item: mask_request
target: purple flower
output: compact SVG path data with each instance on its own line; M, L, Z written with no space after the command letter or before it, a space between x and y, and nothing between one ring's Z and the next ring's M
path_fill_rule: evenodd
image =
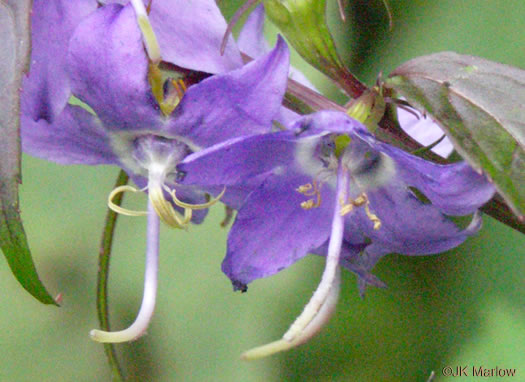
M289 266L310 252L327 256L327 265L318 289L302 314L281 340L245 354L246 358L260 357L303 343L314 334L328 318L337 298L339 264L358 274L361 291L366 284L383 285L369 271L382 256L393 252L409 255L435 254L455 247L479 230L482 221L476 210L493 196L494 189L484 176L477 174L464 162L448 165L434 164L378 141L359 123L343 113L326 111L303 117L295 122L288 131L234 139L191 155L178 165L178 183L207 187L234 186L257 176L265 179L246 199L239 211L228 238L228 250L222 269L232 281L235 288L245 290L248 283L258 278L269 276ZM465 215L475 213L469 226L461 230L447 215Z
M222 57L219 48L226 25L214 1L154 1L149 18L141 0L112 2L97 9L97 1L79 0L36 0L33 9L33 46L31 71L24 82L22 102L22 146L26 153L63 164L113 164L125 169L138 186L149 191L148 212L117 211L135 215L148 214L148 245L144 301L136 325L127 332L95 335L100 341L119 341L131 339L142 333L153 311L158 246L158 214L166 224L182 228L191 220L201 222L208 206L207 194L191 186L174 187L175 165L189 154L231 138L269 132L273 118L279 111L286 85L288 69L288 51L285 42L280 38L273 51L242 67L239 52L232 40ZM228 196L231 203L244 198L244 193L239 191ZM70 96L76 97L84 106L70 103ZM134 188L126 187L113 192L123 192ZM194 75L190 70L204 72ZM170 200L179 207L175 210ZM194 80L208 77L199 82Z

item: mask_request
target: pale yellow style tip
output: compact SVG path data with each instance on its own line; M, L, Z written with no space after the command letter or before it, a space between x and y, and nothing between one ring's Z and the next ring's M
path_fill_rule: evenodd
M241 359L247 361L255 360L269 356L279 352L288 350L296 346L293 342L290 342L284 339L281 339L276 341L251 349L241 354Z

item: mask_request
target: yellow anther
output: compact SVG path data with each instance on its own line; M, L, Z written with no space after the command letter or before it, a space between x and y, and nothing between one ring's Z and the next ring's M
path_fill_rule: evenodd
M353 204L349 203L350 204L346 204L342 205L340 213L342 217L349 213L353 210L354 206Z
M316 182L315 180L310 183L303 185L299 186L296 190L298 192L303 194L307 196L311 196L316 195L320 192L320 186L317 181Z
M367 202L367 204L365 206L365 212L368 218L374 223L373 228L374 230L378 230L380 229L382 224L380 218L379 220L378 216L372 213L369 208L369 202Z
M170 193L173 199L174 204L175 204L180 207L191 210L199 210L208 208L212 206L218 202L222 197L226 191L226 187L224 187L220 194L215 198L212 199L206 203L200 204L192 204L183 202L179 200L176 196L176 190L172 190Z
M353 211L353 210L356 205L356 201L351 199L345 200L342 198L340 198L339 201L341 208L340 212L341 216L344 216Z
M309 184L302 185L297 188L296 191L302 194L306 194L313 188L312 184L309 183Z
M303 202L302 201L300 205L303 209L308 210L314 208L314 201L312 199L308 200Z
M169 81L170 85L165 95L163 89L161 98L156 98L159 104L160 109L165 116L169 116L175 109L179 104L182 99L187 88L182 79L176 80L171 78Z
M365 204L365 203L368 204L369 202L367 197L366 194L362 193L364 194L359 195L352 203L354 206L359 207Z
M185 83L183 79L180 79L177 81L179 85L182 90L180 90L180 94L181 98L187 90L186 84Z
M367 193L361 193L356 199L352 200L350 199L347 201L340 200L341 208L340 212L341 216L343 216L353 211L354 207L359 207L364 205L366 216L374 223L373 228L375 230L379 230L381 227L381 221L377 215L371 212L369 206L370 202L366 194Z
M314 201L313 199L310 199L301 203L300 205L303 209L307 210L319 207L321 204L321 198L320 193L317 193L317 198L315 202Z
M163 191L160 187L151 187L149 190L149 197L151 201L156 212L162 221L171 227L175 228L186 229L192 217L192 210L188 208L184 208L184 217L177 211L173 208L172 204L165 199Z
M135 10L138 24L142 34L143 40L145 46L149 61L148 80L151 87L152 93L164 116L169 116L179 103L186 89L185 85L181 81L179 85L178 83L171 81L175 90L169 91L167 95L164 94L164 85L166 79L159 66L162 60L160 46L148 16L151 9L151 0L149 3L147 9L144 7L143 0L131 0L132 5Z
M143 216L147 215L147 211L135 211L124 208L117 205L112 201L116 195L124 192L129 191L136 193L142 191L128 185L124 185L116 188L109 194L108 199L108 207L114 211L121 214L129 216Z
M186 208L183 216L175 210L168 201L166 201L162 192L159 188L153 188L149 190L149 196L156 211L162 221L172 227L179 228L186 228L191 220L192 215L192 211ZM115 204L113 200L117 194L128 191L134 192L134 193L142 191L131 186L127 185L115 188L108 196L108 207L118 213L129 216L143 216L147 215L147 211L136 211L123 208Z
M316 196L316 202L312 199L305 201L300 204L302 208L306 210L319 207L321 204L321 200L320 187L315 180L311 183L306 184L298 187L296 191L306 196Z

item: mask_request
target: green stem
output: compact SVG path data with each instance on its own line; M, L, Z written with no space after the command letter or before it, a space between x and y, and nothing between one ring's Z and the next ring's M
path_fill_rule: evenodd
M96 301L98 318L101 330L110 331L108 307L108 297L107 295L110 259L113 240L117 217L117 213L108 208L99 253L99 266L97 284L97 296ZM114 345L110 343L104 343L104 348L111 371L112 380L116 382L125 380L117 358ZM118 187L127 184L129 176L121 169L114 187ZM123 192L113 197L113 202L117 205L121 205L123 197Z

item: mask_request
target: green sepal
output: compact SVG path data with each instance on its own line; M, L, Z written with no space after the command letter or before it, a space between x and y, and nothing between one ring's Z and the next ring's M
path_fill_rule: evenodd
M355 119L364 124L370 132L374 133L378 129L378 124L384 116L386 109L386 103L381 93L378 88L373 88L366 91L359 97L351 101L347 109L347 114L354 119Z

